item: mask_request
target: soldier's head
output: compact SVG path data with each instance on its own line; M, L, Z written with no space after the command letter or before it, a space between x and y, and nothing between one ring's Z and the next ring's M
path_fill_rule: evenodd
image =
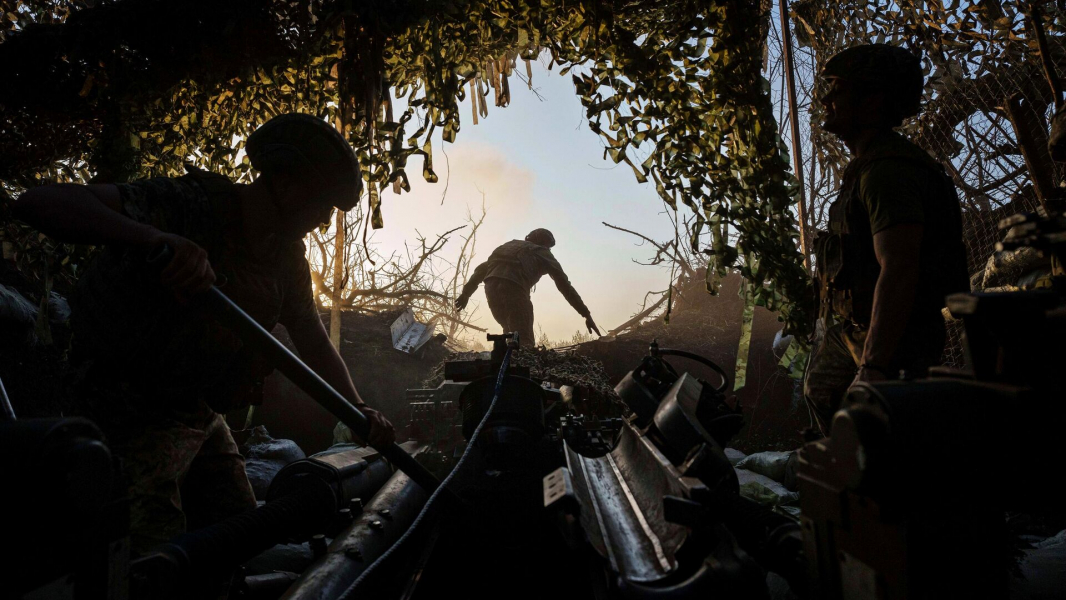
M302 236L323 222L327 222L334 207L348 211L358 203L362 187L362 180L356 154L340 133L325 121L310 115L291 113L275 117L260 127L247 139L246 152L253 167L260 171L260 177L270 191L272 199L285 221L286 228Z
M541 227L530 232L525 238L526 241L546 247L551 248L556 244L553 234L548 230Z
M924 78L919 58L905 49L885 44L867 44L846 49L831 57L824 65L821 75L829 85L821 100L825 110L824 129L846 140L859 131L871 129L889 129L899 126L904 119L919 114Z

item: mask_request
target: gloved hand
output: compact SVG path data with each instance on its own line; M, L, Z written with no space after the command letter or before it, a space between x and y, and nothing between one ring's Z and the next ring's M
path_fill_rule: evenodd
M589 333L593 333L594 332L598 335L602 336L602 334L593 320L591 316L585 317L585 324L587 328Z
M455 308L460 311L465 309L467 305L469 298L461 295L455 301Z

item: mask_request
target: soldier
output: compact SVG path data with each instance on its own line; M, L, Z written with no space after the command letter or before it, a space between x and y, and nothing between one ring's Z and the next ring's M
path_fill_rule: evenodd
M534 312L530 297L531 290L544 274L548 274L571 306L583 317L589 332L601 335L581 297L569 281L559 262L555 259L550 250L555 244L554 236L547 229L539 228L529 233L524 240L513 240L498 247L493 251L488 260L477 267L454 304L460 310L465 308L471 296L484 280L486 297L493 317L503 328L505 332L518 332L520 341L532 347L536 339L533 332Z
M51 185L27 191L14 205L17 216L58 240L104 247L79 280L72 299L73 361L79 363L78 403L83 411L103 428L113 451L124 460L131 505L131 540L138 554L180 533L255 507L255 499L235 443L222 414L257 401L269 367L232 332L201 313L189 298L215 284L267 330L284 324L303 361L367 415L371 423L370 444L391 443L395 430L382 414L363 403L338 352L332 346L316 311L302 237L328 219L333 208L350 209L359 201L361 177L355 154L339 133L322 120L306 115L290 114L274 118L250 135L246 150L252 165L262 173L251 185L235 184L225 177L192 168L183 177L150 179L127 184ZM146 256L166 243L174 256L161 272L146 269Z
M815 242L825 333L812 355L805 382L806 402L822 433L828 436L831 419L851 383L897 378L902 370L917 377L939 362L945 342L945 325L941 310L946 295L969 290L959 202L952 180L931 156L893 130L906 118L918 114L924 81L919 59L905 49L881 44L857 46L839 53L826 62L822 74L829 86L821 102L825 109L824 129L840 137L853 155L843 174L839 197L829 208L829 232Z

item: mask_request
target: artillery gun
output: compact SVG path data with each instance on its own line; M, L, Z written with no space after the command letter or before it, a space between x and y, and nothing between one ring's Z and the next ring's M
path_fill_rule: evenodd
M277 474L265 503L253 511L178 537L147 556L129 561L120 471L91 423L68 419L16 442L21 450L18 488L35 492L19 495L5 514L30 514L48 526L21 557L25 564L51 567L20 571L13 589L21 597L127 598L208 597L227 587L232 598L416 598L452 592L469 597L660 598L720 593L728 597L767 597L763 561L801 575L799 529L793 521L740 499L735 474L721 450L740 425L739 415L724 401L725 377L717 387L675 370L664 357L690 354L653 347L644 362L617 387L631 409L626 417L587 415L567 391L530 378L528 370L509 363L517 342L511 334L494 337L495 351L489 358L448 365L448 379L432 393L413 389L411 429L422 437L401 446L410 456L449 474L432 495L371 448L353 449L294 462ZM68 457L84 454L96 474L72 488L45 484L55 473L56 446L67 448L63 465L82 464ZM294 544L306 550L299 566L265 572L241 569ZM12 442L12 431L38 431L27 422L7 422L1 440ZM77 514L53 510L98 493L100 500L82 503ZM54 551L56 541L77 540L65 553Z
M969 371L936 370L929 378L856 386L835 418L831 437L803 447L797 467L802 509L801 523L739 497L735 472L722 451L743 421L725 397L726 375L716 386L675 369L668 358L706 359L653 344L644 360L616 386L625 414L604 415L510 361L518 342L513 335L496 336L490 357L447 364L444 383L432 390L409 390L411 441L385 453L363 447L297 461L277 474L265 504L244 515L178 537L147 556L129 561L122 474L92 422L78 419L0 422L0 462L12 493L1 495L3 515L34 525L5 531L7 542L17 548L6 589L23 598L114 598L217 597L220 589L235 598L427 598L450 593L466 597L655 598L768 598L767 571L781 575L801 598L1005 597L1008 578L1003 549L1003 510L1035 507L1048 495L1037 488L1036 464L1019 456L1051 451L1063 418L1059 369L1065 356L1052 342L1066 333L1061 287L1046 291L952 296L948 307L966 324ZM961 483L997 477L978 500L964 505L929 492L951 484L913 466L941 460L957 463L959 449L984 446L992 439L999 449L948 476ZM1062 254L1061 220L1032 218L1035 226L1014 230L1029 243ZM406 469L415 461L424 482L446 474L440 487L422 485L395 468L398 452Z

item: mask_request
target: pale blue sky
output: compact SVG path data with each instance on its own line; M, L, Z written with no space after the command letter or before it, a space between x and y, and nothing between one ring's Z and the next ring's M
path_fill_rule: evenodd
M588 127L569 74L561 77L557 67L550 73L541 65L533 63L533 83L541 100L516 77L511 78L512 100L507 108L495 108L489 95L489 115L473 126L469 98L461 104L461 129L454 144L443 145L438 135L433 141L435 169L441 181L433 185L421 179L421 159L412 159L408 166L413 192L396 196L389 192L381 197L385 228L373 235L379 252L386 256L414 238L416 230L429 236L463 224L468 208L478 211L484 190L488 215L478 236L477 263L485 259L494 247L540 226L552 229L558 244L552 249L604 332L622 323L639 309L646 291L666 289L669 278L668 270L634 264L633 259L645 261L654 253L647 245L637 246L635 237L603 227L602 221L638 231L660 241L674 234L672 225L652 185L637 183L629 167L603 160L603 143ZM553 339L567 339L584 324L545 276L533 295L537 327ZM494 330L497 326L488 311L482 288L473 298L468 311L474 323ZM455 238L442 255L453 258L462 240ZM451 173L446 199L441 203L450 164Z

